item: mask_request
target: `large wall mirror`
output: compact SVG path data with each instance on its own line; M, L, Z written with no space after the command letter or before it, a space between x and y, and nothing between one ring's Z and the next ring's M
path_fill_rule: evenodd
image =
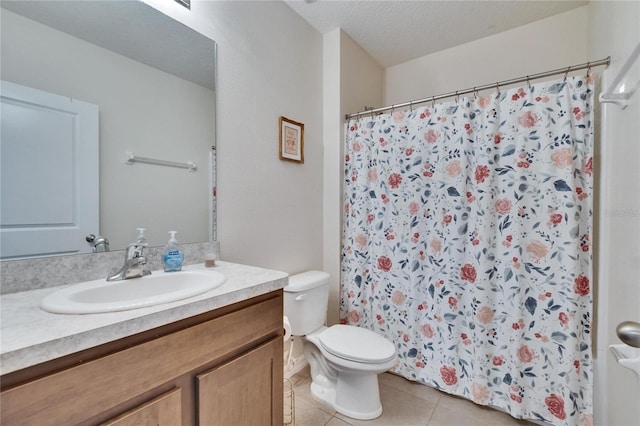
M29 226L26 240L34 247L31 256L92 252L92 245L85 241L86 230L78 231L74 221L85 210L95 209L98 222L88 232L108 238L111 250L121 250L137 238L136 228L146 227L146 236L151 246L166 245L169 231L176 230L179 243L215 241L215 42L140 1L1 1L1 78L3 85L2 170L2 243L0 253L2 259L21 258L8 251L13 241L4 237ZM27 132L21 130L22 121L40 124L51 121L51 128L71 129L84 128L86 120L62 107L57 107L54 101L88 106L89 113L95 115L97 146L94 158L80 161L75 149L84 142L72 131L59 147L50 145L50 127ZM56 240L80 240L81 250L49 248ZM44 213L51 213L62 234L53 234L39 220ZM91 170L95 171L97 188L85 190L93 197L78 198L81 186L92 181ZM54 106L35 106L28 94L53 100ZM161 161L157 164L138 162L126 164L130 154ZM8 96L15 90L17 94L28 93L26 102ZM195 171L178 166L187 162L195 163Z

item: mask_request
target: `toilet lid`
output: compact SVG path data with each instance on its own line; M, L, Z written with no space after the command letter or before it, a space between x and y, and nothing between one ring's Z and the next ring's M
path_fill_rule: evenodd
M358 362L381 363L389 361L395 357L396 352L393 344L381 336L372 331L360 327L344 325L334 325L321 333L318 337L320 343L325 350L333 355L345 359Z

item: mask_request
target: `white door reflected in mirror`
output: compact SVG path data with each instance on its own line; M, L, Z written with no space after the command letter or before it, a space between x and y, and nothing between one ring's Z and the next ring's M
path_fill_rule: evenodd
M0 220L0 244L2 248L1 258L6 259L63 254L88 253L93 250L84 237L99 228L99 109L97 105L12 83L1 81L1 101L0 178L2 198Z

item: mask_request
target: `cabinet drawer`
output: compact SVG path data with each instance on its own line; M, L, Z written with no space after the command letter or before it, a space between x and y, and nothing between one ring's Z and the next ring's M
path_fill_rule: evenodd
M237 354L282 332L282 299L281 295L170 334L6 390L1 393L1 413L0 422L3 426L18 425L72 425L88 420L109 408L125 403L133 398L209 363Z
M169 426L181 425L182 410L181 401L181 389L174 389L146 403L127 412L113 420L104 423L100 426L139 426L146 425Z

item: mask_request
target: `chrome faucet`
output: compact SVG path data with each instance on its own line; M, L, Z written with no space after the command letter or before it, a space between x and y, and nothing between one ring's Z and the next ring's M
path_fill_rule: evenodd
M122 268L114 275L108 277L106 281L116 281L140 277L151 274L151 271L145 269L146 264L145 251L148 244L145 240L141 241L137 241L128 245L125 252L125 262Z

